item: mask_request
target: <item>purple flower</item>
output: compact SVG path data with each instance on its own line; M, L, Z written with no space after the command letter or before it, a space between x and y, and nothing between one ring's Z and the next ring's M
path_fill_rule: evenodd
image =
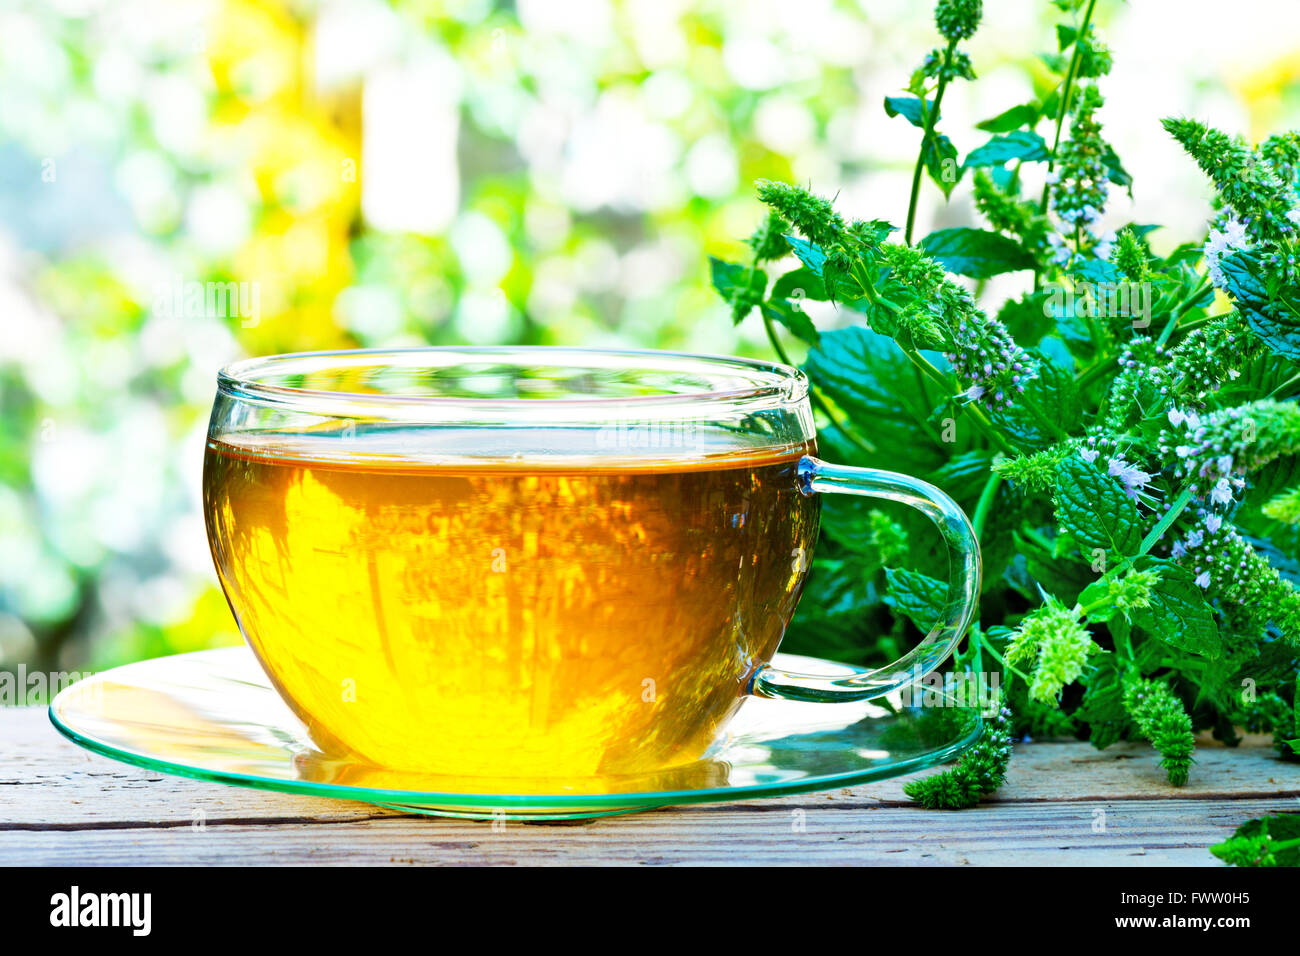
M1210 494L1210 498L1213 504L1227 505L1231 503L1233 499L1232 491L1228 480L1225 476L1218 480Z
M1083 460L1089 463L1093 463L1097 458L1099 453L1097 449L1093 448L1085 448L1080 450L1080 454Z
M1194 579L1194 583L1201 588L1209 588L1211 581L1209 571L1203 571Z
M1117 456L1108 460L1108 473L1119 480L1124 484L1126 493L1134 499L1142 492L1153 477L1150 473L1141 470L1134 465L1125 461L1122 457Z

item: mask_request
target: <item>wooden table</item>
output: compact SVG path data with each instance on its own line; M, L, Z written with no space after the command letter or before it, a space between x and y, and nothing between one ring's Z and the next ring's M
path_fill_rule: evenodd
M43 708L0 708L0 865L264 864L908 864L1217 865L1206 849L1248 818L1275 811L1300 809L1300 766L1281 762L1263 738L1251 738L1235 751L1211 744L1199 750L1189 786L1176 790L1165 784L1154 753L1143 744L1119 744L1101 753L1079 742L1018 745L1007 785L992 801L963 812L922 811L905 799L899 779L847 789L768 800L658 810L624 816L563 823L491 823L409 815L360 804L230 787L166 776L97 757L68 742L51 727Z

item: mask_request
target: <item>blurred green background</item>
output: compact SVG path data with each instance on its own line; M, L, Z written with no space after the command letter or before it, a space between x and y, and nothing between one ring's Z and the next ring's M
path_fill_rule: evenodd
M708 286L706 255L732 256L761 214L750 184L760 176L811 184L853 215L902 220L917 131L880 109L936 41L929 3L826 0L545 0L381 3L254 0L5 0L0 22L0 669L82 670L239 640L211 567L199 506L203 437L218 367L243 355L349 346L482 343L622 345L767 355L761 328L734 328ZM1253 138L1300 123L1300 4L1289 2L1123 4L1102 0L1098 19L1116 58L1102 119L1138 186L1110 210L1115 221L1164 222L1156 247L1203 236L1209 187L1158 127L1160 116L1188 113ZM984 26L969 47L981 81L954 87L945 103L945 129L963 153L984 139L971 125L1031 96L1060 13L1045 0L987 0ZM969 221L969 198L960 186L948 206L926 189L919 230ZM194 284L242 282L248 308L210 308L187 297Z

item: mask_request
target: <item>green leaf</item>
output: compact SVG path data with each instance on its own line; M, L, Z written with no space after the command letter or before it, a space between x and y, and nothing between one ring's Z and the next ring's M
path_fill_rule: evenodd
M1023 104L1011 108L996 116L976 124L976 128L986 132L1003 133L1018 129L1022 127L1034 125L1040 117L1036 104Z
M787 241L805 268L821 281L822 298L832 298L839 303L850 303L863 297L861 290L852 278L829 267L826 254L816 245L796 236L786 236ZM778 288L773 289L773 298L780 294L789 294L779 292Z
M1072 274L1095 285L1117 283L1123 279L1117 268L1110 262L1095 258L1080 262L1071 268Z
M1043 161L1049 158L1049 152L1046 144L1041 136L1031 130L1016 130L1005 135L995 136L983 145L969 152L964 163L967 168L1000 165L1013 160L1032 161Z
M1082 420L1082 405L1072 370L1055 363L1043 353L1035 350L1030 352L1038 364L1038 374L1025 383L1025 392L1009 406L993 413L993 421L1018 449L1027 453L1041 450L1057 442L1079 427Z
M790 245L796 256L803 264L817 276L822 276L826 255L817 245L795 235L787 235L785 238Z
M1300 455L1284 455L1267 464L1252 475L1250 485L1243 502L1243 509L1258 509L1276 496L1300 485Z
M1251 861L1259 846L1259 841L1266 839L1270 843L1282 844L1300 840L1300 813L1281 813L1276 815L1250 820L1238 827L1233 836L1224 842L1210 847L1210 851L1217 857L1232 863L1252 865ZM1271 865L1282 867L1300 867L1300 844L1274 851Z
M776 299L780 298L809 299L823 301L828 298L822 276L806 266L802 266L785 273L776 280L771 291L771 298Z
M1257 336L1267 344L1273 352L1293 360L1300 359L1300 298L1294 289L1271 288L1263 266L1253 252L1240 250L1220 258L1220 267L1225 277L1227 290Z
M767 318L778 323L807 344L814 346L818 344L819 334L806 313L794 303L784 299L771 299L763 302L760 307L763 315Z
M977 450L956 454L941 467L925 476L927 481L935 485L957 501L974 503L978 498L989 476L992 453L988 450Z
M998 320L1005 325L1015 341L1023 346L1031 347L1037 345L1045 336L1054 330L1055 325L1047 308L1048 292L1027 293L1018 299L1007 299L996 315Z
M1043 591L1070 607L1074 603L1078 595L1095 580L1095 574L1088 565L1072 557L1049 558L1040 554L1027 554L1025 559L1027 573ZM1040 600L1039 595L1034 594L1030 597L1035 601Z
M1112 145L1107 144L1102 158L1109 181L1126 189L1130 189L1133 183L1133 178L1123 166Z
M1131 556L1136 554L1142 542L1141 520L1135 504L1125 493L1117 481L1101 471L1093 464L1072 456L1063 461L1058 470L1054 501L1058 524L1082 547L1092 549L1099 548L1116 556Z
M870 626L872 609L881 606L881 596L875 582L879 568L856 557L845 558L814 558L803 591L799 607L782 642L782 650L788 653L800 653L857 664L862 664L865 650L878 644L875 629Z
M734 305L748 300L752 305L761 300L767 284L767 277L763 270L725 261L711 256L710 260L712 285L723 299ZM743 312L737 311L734 319L738 322L744 318L748 308Z
M941 262L948 271L974 278L987 278L1003 273L1034 268L1034 259L1014 240L995 232L965 227L956 227L930 233L919 243L926 254Z
M859 326L822 333L818 345L809 352L804 367L816 389L844 412L852 427L869 438L878 451L872 464L921 474L939 467L947 458L952 446L941 446L937 436L930 436L923 424L932 409L922 392L910 362L890 338ZM944 368L947 364L938 354L926 353L926 358Z
M913 622L924 633L929 633L942 618L947 595L947 585L943 582L916 572L900 569L887 568L885 572L887 583L886 603Z
M944 193L945 198L949 197L963 173L963 169L957 161L958 152L955 146L947 136L933 131L931 136L925 139L922 148L923 164L929 175Z
M1212 659L1219 657L1222 651L1219 633L1211 608L1206 602L1203 590L1194 583L1194 577L1189 570L1171 561L1147 556L1134 563L1138 570L1158 570L1159 581L1153 590L1151 602L1147 608L1134 608L1129 617L1135 625L1171 646L1189 653Z
M898 96L894 97L886 97L884 101L884 109L889 117L903 116L913 125L919 128L924 128L924 119L922 113L922 103L918 97L906 96ZM933 101L926 100L925 108L933 113ZM934 115L931 125L938 122L939 117Z

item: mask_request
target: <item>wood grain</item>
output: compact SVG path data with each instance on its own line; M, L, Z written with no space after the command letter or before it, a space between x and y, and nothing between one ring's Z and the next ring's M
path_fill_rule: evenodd
M1236 749L1202 745L1188 787L1170 788L1148 746L1127 743L1099 752L1080 742L1019 744L1007 785L994 799L974 810L950 813L919 810L902 795L902 778L848 789L773 799L662 810L581 822L497 824L404 814L362 804L216 785L144 771L90 754L63 739L49 724L42 708L0 709L0 864L302 864L583 865L587 864L842 865L911 864L1216 865L1207 848L1249 817L1281 810L1300 810L1300 765L1282 762L1264 739L1252 738Z

